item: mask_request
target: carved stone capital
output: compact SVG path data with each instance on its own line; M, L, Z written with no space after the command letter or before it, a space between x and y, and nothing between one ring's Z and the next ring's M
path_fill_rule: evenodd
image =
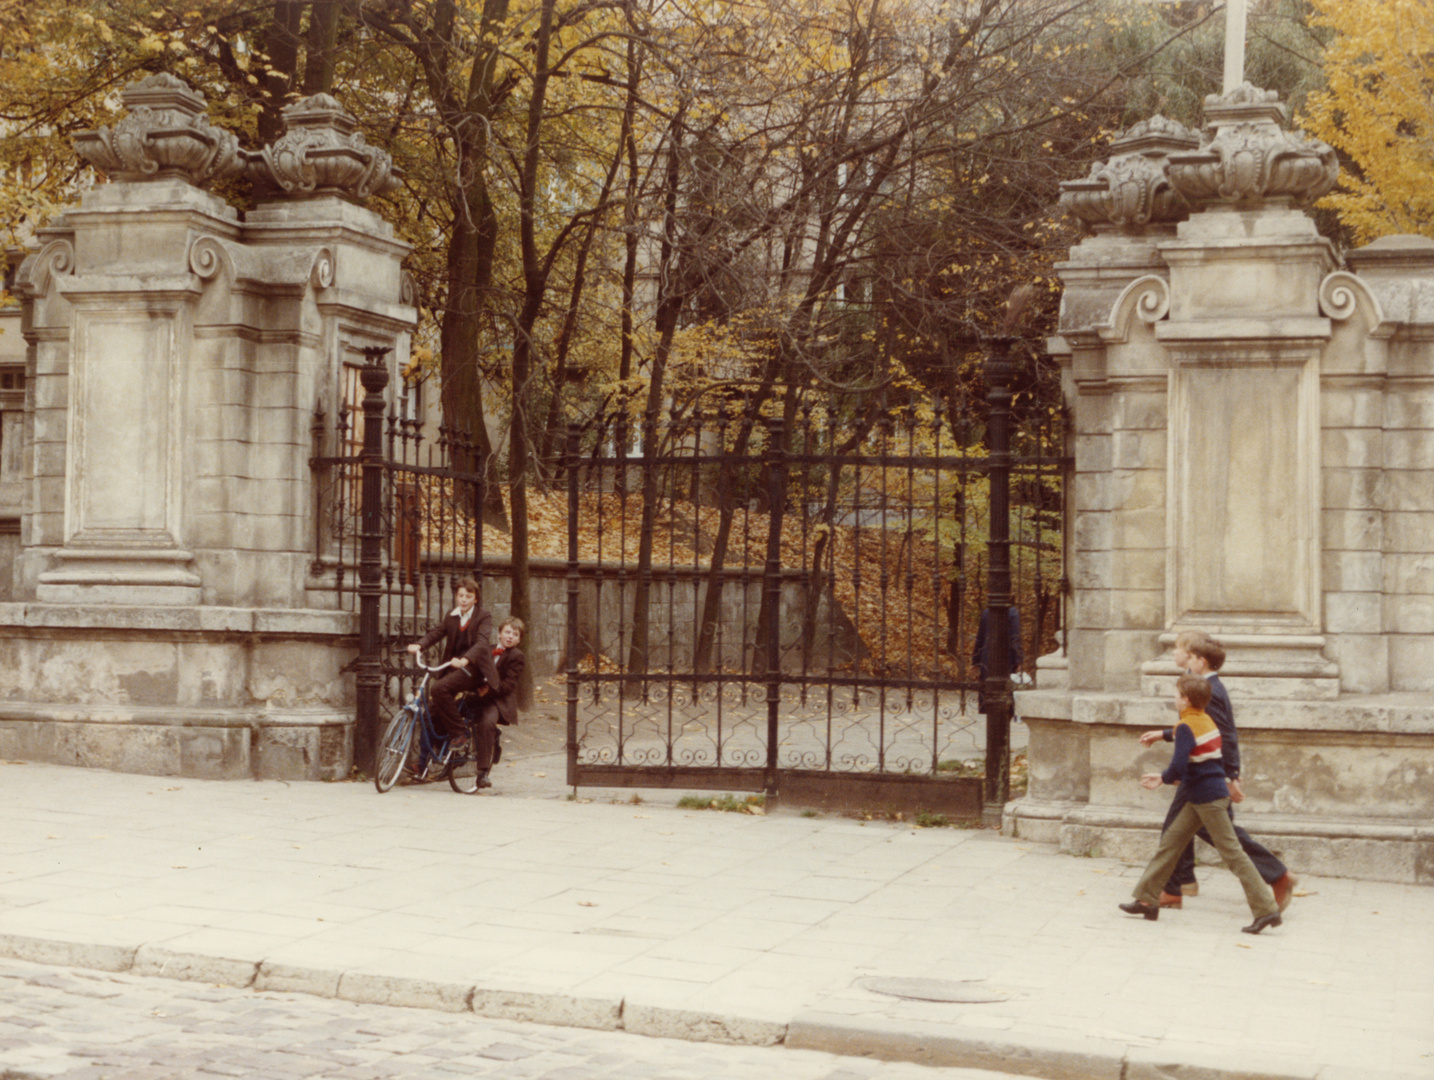
M302 100L282 110L288 129L276 142L258 152L246 155L249 173L261 187L268 186L292 195L337 195L357 202L399 186L389 153L367 144L362 133L357 132L354 118L330 95L320 94Z
M1114 155L1107 161L1095 163L1086 179L1061 183L1060 207L1098 231L1117 229L1132 230L1151 224L1171 224L1187 218L1191 208L1171 185L1167 172L1168 157L1172 152L1188 151L1199 145L1198 135L1176 122L1157 115L1132 127L1111 145Z
M1183 197L1194 204L1228 203L1241 204L1278 201L1294 205L1308 205L1333 188L1339 174L1335 151L1325 143L1284 128L1286 112L1275 93L1245 84L1223 97L1206 98L1207 138L1198 150L1170 155L1170 182Z
M131 84L120 95L128 114L112 127L79 132L71 139L78 155L116 181L144 181L178 177L201 189L219 177L235 174L241 167L236 136L231 132L215 127L204 116L205 100L180 79L163 72Z

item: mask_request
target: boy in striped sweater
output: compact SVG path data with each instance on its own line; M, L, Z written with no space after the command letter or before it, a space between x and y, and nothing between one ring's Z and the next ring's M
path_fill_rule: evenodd
M1159 893L1182 851L1203 825L1224 861L1240 881L1255 920L1242 931L1253 934L1282 922L1274 894L1242 849L1229 816L1230 797L1222 762L1220 730L1204 709L1211 699L1211 687L1201 676L1186 673L1177 680L1176 695L1180 718L1173 731L1174 753L1165 772L1144 774L1140 784L1151 791L1165 784L1181 784L1187 802L1163 832L1158 849L1135 888L1133 901L1119 905L1123 911L1156 921L1159 914Z

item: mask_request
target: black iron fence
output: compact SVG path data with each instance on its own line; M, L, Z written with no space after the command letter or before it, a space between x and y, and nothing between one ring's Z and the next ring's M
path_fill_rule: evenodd
M567 669L570 784L763 790L816 802L915 805L972 813L1007 796L1006 738L991 726L1009 723L1010 698L1004 658L993 656L984 688L971 665L973 637L984 606L1016 604L1023 614L1024 655L1031 660L1057 635L1061 472L1060 433L1050 425L1024 435L1030 454L974 455L954 439L950 416L913 408L866 426L803 405L784 417L722 413L647 420L637 454L610 447L584 453L577 432L570 433L566 465L569 511ZM991 523L1004 518L1007 472L1022 494L1009 537ZM980 580L995 562L990 594Z
M1061 497L1068 465L1056 416L1009 435L1010 367L998 342L987 365L988 407L978 420L917 406L866 419L829 413L818 403L789 403L775 416L738 399L646 419L632 453L623 440L585 447L580 432L571 430L564 460L568 510L565 669L569 783L575 786L663 786L764 791L816 803L918 807L974 815L1005 800L1008 789L1009 661L1021 656L1026 670L1059 636ZM314 420L315 574L327 576L341 606L359 614L357 762L368 763L384 706L404 700L414 671L401 649L444 615L460 578L482 572L484 487L469 442L443 430L433 438L391 401L382 351L370 350L355 374L362 398ZM971 660L978 623L986 609L997 615L984 685ZM1022 615L1014 650L1002 641L1007 605Z

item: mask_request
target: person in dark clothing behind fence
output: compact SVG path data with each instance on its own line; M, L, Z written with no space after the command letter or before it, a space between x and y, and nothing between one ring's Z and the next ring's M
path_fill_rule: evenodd
M980 680L984 683L989 670L990 658L990 644L988 628L989 610L983 608L974 644L971 662L978 672ZM1014 677L1023 663L1023 656L1020 643L1020 621L1018 609L1013 605L1008 608L1009 646L1009 674ZM986 709L983 686L979 699L979 709L985 715Z

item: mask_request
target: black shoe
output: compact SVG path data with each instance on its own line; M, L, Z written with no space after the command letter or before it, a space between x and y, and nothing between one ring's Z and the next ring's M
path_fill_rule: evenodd
M1158 906L1148 904L1138 900L1134 900L1127 903L1121 903L1119 906L1121 910L1129 914L1134 914L1142 915L1147 921L1154 921L1158 919L1160 910Z
M489 770L482 770L477 774L476 783L478 788L492 788L492 782L489 777Z
M1242 927L1242 932L1250 934L1258 934L1267 927L1279 927L1282 923L1282 916L1278 912L1257 917L1250 925Z

